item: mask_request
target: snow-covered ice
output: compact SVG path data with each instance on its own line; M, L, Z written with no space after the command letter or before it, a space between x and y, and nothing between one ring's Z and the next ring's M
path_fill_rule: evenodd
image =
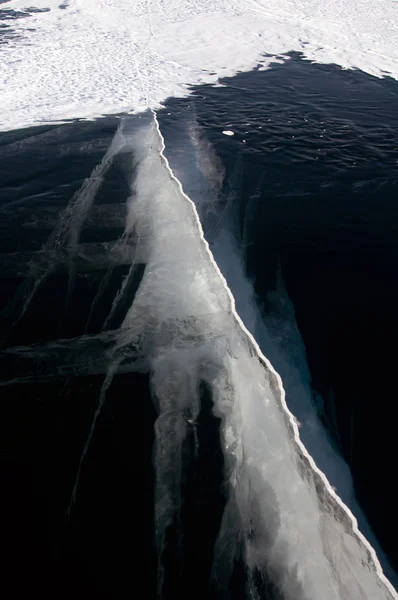
M355 0L349 3L339 0L328 0L321 3L316 0L164 0L74 0L61 4L59 0L36 0L35 7L52 9L12 21L12 26L20 34L0 46L0 129L4 130L72 118L93 118L106 114L139 111L149 106L158 107L167 97L187 95L192 84L217 83L219 78L257 67L265 68L289 51L301 51L305 57L318 62L338 64L345 68L358 68L377 77L388 75L398 79L398 3L391 1ZM30 4L25 0L10 0L1 8L21 10Z

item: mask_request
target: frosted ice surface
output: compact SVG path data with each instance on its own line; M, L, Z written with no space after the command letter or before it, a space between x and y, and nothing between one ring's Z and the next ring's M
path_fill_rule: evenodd
M226 279L235 299L237 311L248 329L254 336L264 354L280 374L286 391L287 404L300 423L300 437L319 468L323 471L342 500L348 505L360 522L360 528L382 558L382 553L356 501L350 472L346 463L333 448L316 414L312 400L311 379L306 360L305 348L296 325L293 307L285 289L281 273L279 273L276 291L268 296L274 307L271 315L261 314L257 309L252 285L245 275L244 262L244 251L237 216L243 170L238 159L228 178L229 191L222 191L225 170L213 147L192 113L167 128L165 153L173 170L186 192L194 202L204 225L205 235L217 263ZM254 194L249 202L258 202L258 195ZM245 210L251 211L248 205Z
M71 206L71 218L62 223L61 240L73 254L79 251L79 235L69 236L69 228L77 232L92 202L96 182L117 151L131 152L132 169L131 192L127 200L125 230L121 240L135 239L135 244L126 244L125 250L131 253L131 263L139 250L146 265L137 293L119 329L71 340L56 340L39 347L14 347L8 351L39 363L32 373L45 379L58 363L56 376L72 373L106 372L94 421L81 458L82 464L107 390L115 373L145 369L151 372L151 389L157 409L155 459L156 472L155 521L159 557L165 545L165 532L180 509L181 465L182 447L190 420L195 422L200 409L199 385L205 382L213 397L215 414L221 418L221 441L226 467L225 474L228 499L214 552L213 576L223 590L228 589L238 545L242 550L249 580L264 571L281 587L285 600L397 600L398 596L383 575L374 551L358 530L356 521L337 496L300 441L296 421L287 408L282 382L235 311L235 302L204 237L196 206L184 193L167 160L158 123L149 111L139 119L124 118L106 155L90 177L86 187L79 190ZM53 250L52 237L45 249ZM74 493L78 488L78 473Z
M265 570L277 581L287 600L390 600L397 597L388 582L383 578L375 553L359 533L355 520L330 487L325 477L317 469L299 440L297 426L286 405L281 381L236 313L233 298L204 238L195 205L183 192L167 161L158 124L143 119L138 131L134 122L125 121L122 131L132 150L136 174L128 207L126 230L142 231L148 263L136 297L125 319L111 358L111 369L116 369L132 348L146 356L151 366L151 388L159 413L156 425L156 491L155 514L158 549L164 548L165 532L179 508L179 485L182 444L187 432L187 417L195 421L199 411L199 383L204 380L211 390L215 411L222 421L222 443L227 469L229 497L216 544L213 574L223 589L228 589L237 544L242 544L248 575Z
M301 51L310 59L325 63L335 62L345 68L356 67L377 76L390 75L398 79L398 3L378 0L359 0L348 3L341 0L331 0L320 3L315 0L204 0L193 2L186 0L135 0L71 0L62 10L60 0L37 0L34 4L38 9L51 8L46 12L33 13L28 19L18 19L17 26L19 35L0 47L0 129L4 130L68 118L92 118L103 114L136 111L150 106L157 107L168 97L187 95L191 84L216 83L219 77L229 75L261 65L264 69L273 59L269 55L280 55L292 50ZM11 0L4 7L21 10L28 4L23 0Z

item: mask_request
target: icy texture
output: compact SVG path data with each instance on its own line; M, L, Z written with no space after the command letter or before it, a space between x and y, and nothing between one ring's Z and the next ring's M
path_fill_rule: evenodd
M268 293L269 314L259 311L252 284L248 279L245 270L245 252L251 241L245 238L245 227L241 228L255 211L254 205L259 201L260 192L252 194L242 217L242 184L243 174L242 159L237 158L234 169L230 171L227 185L225 185L225 171L222 163L195 116L195 110L193 106L180 120L167 128L165 154L174 173L178 178L189 197L194 201L204 228L204 233L217 264L221 270L234 297L237 312L265 355L281 377L286 394L287 405L300 424L300 437L306 448L339 496L355 515L360 523L360 529L376 549L381 559L382 552L356 498L350 469L338 451L318 417L318 409L321 398L315 396L311 386L311 378L306 359L306 350L296 323L294 308L286 291L280 268L278 272L275 290ZM257 186L260 191L265 179L262 175ZM383 556L386 566L388 560Z
M215 413L222 418L222 442L227 468L226 475L229 485L229 497L215 550L214 576L223 590L227 589L239 544L243 545L250 586L252 577L265 571L280 586L288 600L376 599L394 598L393 590L383 577L374 552L357 530L356 521L332 490L323 474L319 472L299 440L296 421L287 408L281 381L237 315L233 298L209 250L195 208L173 175L163 153L163 144L157 124L145 117L141 128L130 131L130 121L125 121L122 131L133 152L136 174L125 228L141 239L148 262L140 287L112 352L108 374L115 372L122 362L126 363L129 352L143 356L150 366L152 391L158 410L155 462L157 483L155 515L159 553L163 547L166 527L172 523L179 511L180 465L183 441L191 421L195 422L199 409L199 384L205 380L212 394Z
M214 411L222 420L221 441L225 459L228 499L215 548L213 575L226 597L235 558L242 550L247 572L250 597L256 598L258 579L264 574L282 588L285 600L391 600L398 597L383 574L375 552L358 530L356 520L335 493L300 441L296 421L287 408L282 382L235 311L235 301L209 249L193 202L185 195L164 154L163 141L156 118L148 112L140 119L124 119L112 145L98 168L100 175L111 155L119 150L131 151L132 161L131 195L127 200L126 228L120 242L131 255L132 270L138 253L145 259L146 268L136 295L120 329L74 340L57 340L41 347L15 348L8 350L22 358L43 361L33 371L36 376L58 377L71 373L106 372L92 428L81 458L82 465L100 411L114 374L121 371L150 370L152 394L158 411L155 456L156 478L155 522L159 557L164 549L166 528L177 521L180 507L182 445L189 428L193 428L200 408L199 385L205 381L212 395ZM71 226L86 215L87 206L77 195L71 211ZM162 584L162 567L159 563L159 589ZM69 244L67 235L61 238L62 244ZM114 300L123 295L123 284ZM78 490L79 472L72 499ZM216 169L211 175L215 180L219 175ZM74 251L76 238L69 247Z
M36 9L51 8L48 12L34 13L13 23L13 29L19 34L0 47L0 130L6 130L56 120L80 117L89 118L111 113L138 111L150 106L156 107L168 97L187 95L189 84L216 83L218 78L262 65L265 69L277 56L293 50L302 52L307 58L324 63L336 63L345 68L355 67L377 76L390 75L398 79L398 3L391 0L330 1L304 0L200 0L75 0L62 4L57 0L36 0ZM20 11L28 4L23 0L12 0L3 7Z

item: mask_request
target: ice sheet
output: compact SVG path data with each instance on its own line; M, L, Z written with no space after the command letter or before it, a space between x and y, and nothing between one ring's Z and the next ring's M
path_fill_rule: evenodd
M245 566L250 597L258 598L258 578L267 577L280 588L286 600L390 600L398 598L390 583L385 579L375 552L359 531L356 520L334 491L301 442L297 423L287 406L282 381L235 310L235 301L206 241L195 204L184 192L166 157L164 142L157 119L148 111L141 119L124 118L109 153L115 145L131 152L132 168L131 193L126 200L127 215L123 239L135 238L136 244L130 247L132 264L138 246L145 257L146 267L137 292L120 328L71 340L55 340L39 346L8 348L7 353L36 364L19 383L31 380L33 373L43 381L48 377L95 372L106 372L93 422L82 456L71 501L79 490L79 474L112 378L118 372L149 370L151 390L158 414L155 426L156 440L154 459L156 469L155 522L157 545L160 559L166 543L165 534L168 527L177 520L181 506L182 458L184 438L195 424L200 408L200 382L207 384L214 404L213 412L221 419L221 444L224 456L227 502L214 552L213 577L223 591L228 590L236 557L241 553ZM73 206L78 216L83 205L75 202ZM159 562L159 586L162 587L162 566ZM65 222L73 227L76 219Z

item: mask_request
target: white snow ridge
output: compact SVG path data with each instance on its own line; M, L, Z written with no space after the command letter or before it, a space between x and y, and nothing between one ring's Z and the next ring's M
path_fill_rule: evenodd
M56 356L74 362L62 366L58 373L106 373L97 410L81 460L82 464L109 386L117 372L149 371L151 390L158 414L155 426L155 531L159 559L158 590L163 586L162 553L166 546L166 533L181 509L182 462L184 441L197 420L201 409L200 386L203 381L211 393L214 414L221 419L220 440L224 458L227 501L214 549L212 575L224 597L228 595L236 557L241 553L245 568L249 597L258 599L257 584L259 573L274 582L286 600L397 600L398 595L384 575L375 551L359 531L355 517L337 495L300 440L297 422L287 406L282 381L236 312L234 298L209 248L195 205L184 192L165 155L164 142L155 112L148 111L140 118L124 117L107 155L122 147L124 155L131 151L132 171L123 238L133 266L137 252L145 264L145 270L135 297L119 329L72 340L57 340L38 347L14 347L9 350L24 357L45 361L43 367L52 367ZM71 500L78 489L79 471ZM76 204L78 213L88 207ZM115 299L125 292L122 286ZM70 219L72 229L78 220Z
M155 517L158 553L160 557L165 544L165 533L180 508L180 490L182 446L191 422L195 423L200 410L199 384L204 381L212 393L215 414L221 418L221 441L226 467L228 499L214 551L213 576L222 590L228 589L238 545L243 548L243 558L254 595L256 574L264 572L277 583L286 600L394 600L398 596L384 575L374 550L358 530L356 519L335 493L300 441L296 420L287 407L282 382L235 310L235 301L206 241L196 208L174 175L164 153L164 142L155 113L148 111L140 120L125 118L117 135L125 139L124 150L131 149L135 172L127 208L126 235L134 233L147 264L139 289L112 348L107 354L108 368L103 393L118 370L141 369L143 360L151 372L152 393L157 406L155 461L156 472ZM162 583L162 569L159 565L159 587Z

